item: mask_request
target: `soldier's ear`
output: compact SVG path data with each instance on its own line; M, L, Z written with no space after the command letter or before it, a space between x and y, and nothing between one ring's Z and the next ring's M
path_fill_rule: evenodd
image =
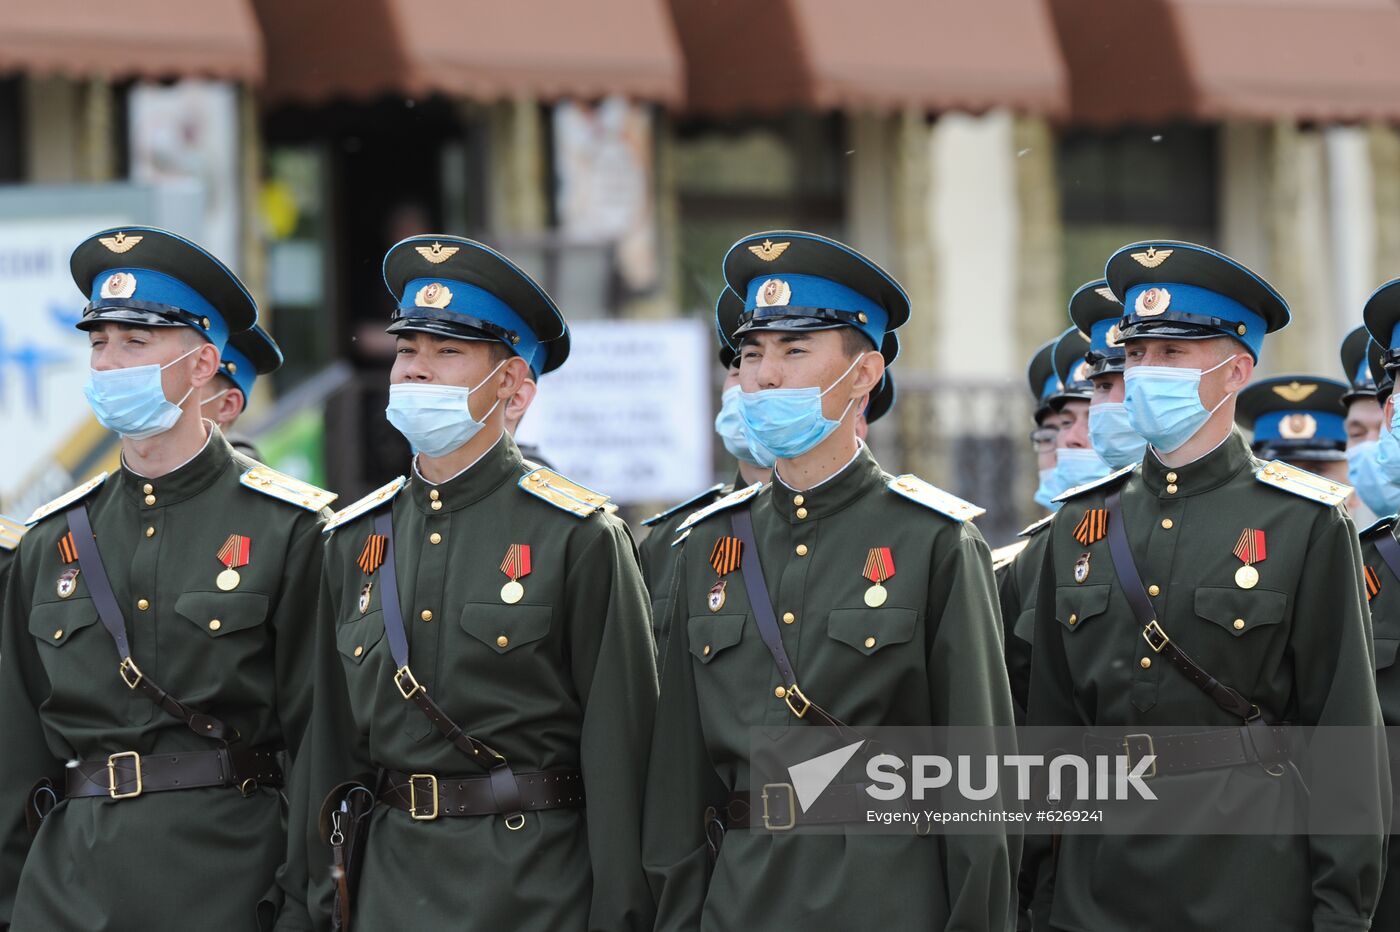
M193 388L198 389L204 386L216 375L220 373L220 355L218 349L212 343L202 342L195 352L190 358L193 363L191 370L191 384Z
M523 358L514 355L505 361L501 368L502 378L496 393L498 399L509 399L519 391L521 386L529 377L529 366Z
M885 364L883 357L878 351L870 350L863 355L856 366L854 372L854 380L852 384L853 394L862 395L867 395L878 386L884 374Z
M1383 413L1382 430L1388 430L1394 414L1394 395L1392 394L1386 401L1383 407Z
M1255 364L1251 355L1246 352L1237 352L1225 370L1227 377L1225 388L1226 392L1238 392L1247 386L1251 380Z

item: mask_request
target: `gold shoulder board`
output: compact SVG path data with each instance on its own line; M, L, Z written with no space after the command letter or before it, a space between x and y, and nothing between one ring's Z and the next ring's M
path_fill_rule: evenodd
M406 485L406 479L400 476L341 510L332 515L323 528L323 533L327 533L352 520L377 508L390 500Z
M904 474L890 479L886 486L896 493L958 522L964 522L985 514L985 509L957 497L911 474Z
M46 517L57 512L82 499L101 486L108 476L108 472L104 472L99 475L53 500L39 507L30 516L24 524L31 526Z
M1053 513L1032 523L1018 533L1018 537L1029 538L1050 524L1054 517Z
M651 526L662 521L703 500L721 493L725 488L724 484L719 483L642 521L642 526Z
M991 552L994 571L999 570L1013 561L1019 553L1029 545L1029 540L1022 539L1008 545L997 548Z
M1053 498L1053 502L1063 502L1093 489L1115 484L1129 475L1137 467L1137 463L1121 468L1101 478L1072 488Z
M610 501L609 497L578 484L545 467L538 467L525 475L517 482L520 488L562 510L581 518L586 517L606 507Z
M1255 478L1263 483L1304 498L1330 506L1341 504L1350 496L1353 488L1275 459L1255 472Z
M243 473L240 480L243 485L256 491L312 511L318 511L337 499L338 494L329 492L263 465L259 465Z
M29 529L25 525L6 516L0 514L0 550L12 551L17 548L20 540Z
M676 530L677 538L672 544L679 543L684 533L701 521L714 514L749 500L760 492L765 486L761 483L755 483L744 488L736 490L724 496L707 506L689 515Z

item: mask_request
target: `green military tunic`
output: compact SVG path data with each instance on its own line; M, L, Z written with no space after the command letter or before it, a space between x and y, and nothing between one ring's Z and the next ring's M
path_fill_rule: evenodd
M1395 536L1400 525L1394 515L1380 521L1361 533L1360 538L1374 639L1377 689L1385 725L1392 729L1400 726L1400 664L1396 664L1400 643L1400 578L1393 573L1377 549L1377 541L1384 535ZM1387 852L1388 864L1384 885L1372 926L1376 930L1400 929L1400 838L1392 834ZM1400 747L1391 745L1392 783L1400 772Z
M581 771L588 800L584 809L556 808L526 813L524 828L511 832L501 816L445 817L425 823L382 803L374 811L351 919L356 930L411 928L539 932L651 929L653 907L640 864L641 798L657 685L646 593L626 525L601 511L602 495L588 505L549 490L557 475L525 466L513 440L505 436L477 462L452 479L434 486L415 473L391 500L390 486L332 520L317 624L329 647L317 669L314 772L300 795L316 807L330 786L383 769L457 777L484 775L397 689L382 610L382 566L366 574L359 561L379 508L392 507L399 596L409 639L409 666L430 695L460 727L502 753L516 773L560 769ZM503 601L503 558L516 543L530 546L530 572L519 579L524 595L514 605ZM313 923L327 923L332 894L322 853L311 876Z
M1018 543L993 552L994 564L1000 609L1003 622L1006 663L1018 725L1024 723L1030 676L1030 661L1034 632L1034 610L1039 576L1052 515L1039 520L1020 532ZM1012 552L998 561L998 556L1003 550Z
M1347 491L1311 474L1256 459L1237 430L1215 449L1192 464L1168 469L1150 450L1143 464L1071 493L1051 528L1037 599L1029 724L1090 726L1109 734L1151 725L1188 731L1241 725L1146 643L1115 574L1107 537L1085 541L1075 536L1086 511L1105 508L1107 494L1121 487L1123 520L1135 561L1161 626L1201 667L1257 704L1265 721L1311 725L1380 726L1355 530L1341 503ZM1059 846L1050 923L1055 929L1095 932L1129 929L1361 930L1377 900L1384 840L1379 823L1375 835L1327 836L1065 835ZM1184 781L1212 812L1273 812L1299 801L1303 791L1290 771L1271 777L1260 765L1200 771L1156 779ZM1381 806L1390 794L1384 764L1356 762L1351 778L1357 804ZM1233 553L1246 528L1264 532L1266 559L1254 564L1258 585L1246 589L1235 581L1243 562Z
M2 594L14 556L19 544L27 529L24 524L6 516L0 514L0 594Z
M743 485L741 478L736 477L735 483L728 486L719 484L642 522L649 530L648 535L638 546L640 564L650 597L655 638L658 645L664 643L664 631L660 629L666 622L670 587L673 579L677 548L673 547L677 529L689 516Z
M114 641L100 622L84 570L66 587L59 580L75 568L58 544L69 533L62 508L46 509L19 546L4 604L0 672L0 811L4 855L0 859L0 926L21 930L177 929L257 930L258 901L281 902L273 881L287 849L283 802L277 789L261 786L246 797L232 787L150 793L131 799L73 798L58 804L31 841L23 819L31 786L44 777L63 787L64 763L131 751L144 755L216 750L218 746L122 683ZM146 676L195 709L220 718L239 732L243 746L297 748L309 719L312 683L305 673L311 663L324 505L335 497L289 479L235 453L215 427L201 453L166 476L146 479L125 468L101 482L88 483L85 498L100 553L125 619L133 659ZM215 582L225 566L217 556L231 534L249 537L248 559L235 589L224 591Z
M775 690L782 683L758 632L740 569L727 573L721 606L709 596L718 579L709 557L718 539L733 534L725 502L751 509L758 554L743 554L741 560L760 559L789 655L806 696L855 728L884 725L1011 725L1012 718L988 547L972 525L910 500L908 494L967 518L976 511L912 477L890 479L863 446L850 466L811 490L797 493L776 480L759 493L736 492L690 528L678 559L647 790L645 859L658 903L658 930L887 929L936 928L1002 931L1009 920L1018 846L1003 836L819 835L730 830L711 869L702 824L706 807L724 807L729 791L759 792L750 782L750 728L797 722ZM872 583L862 575L870 550L889 547L896 573L885 582L887 602L868 608L863 596Z

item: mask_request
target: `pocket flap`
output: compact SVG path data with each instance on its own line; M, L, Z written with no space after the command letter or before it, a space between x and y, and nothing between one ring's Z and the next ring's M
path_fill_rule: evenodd
M360 664L370 651L384 636L383 613L376 611L357 618L348 623L339 625L336 631L337 649L351 663Z
M257 626L266 619L269 600L266 595L252 592L193 591L183 593L176 600L175 611L212 637L220 637Z
M740 642L747 616L740 614L692 616L688 621L689 644L691 653L703 663L708 663L725 650Z
M832 610L828 616L828 635L833 639L850 646L868 656L888 646L907 642L913 637L917 623L918 613L915 609L899 608L860 608Z
M1079 628L1090 619L1106 611L1109 601L1111 586L1107 584L1089 586L1056 587L1056 618L1062 625L1073 630Z
M1400 639L1394 638L1383 638L1377 637L1374 642L1375 660L1375 666L1378 671L1394 665L1397 657L1397 651L1400 651Z
M98 620L97 608L91 599L84 598L36 604L30 609L28 626L31 635L43 643L58 647L68 642L74 632L90 625Z
M463 630L499 654L504 654L520 646L537 641L546 636L550 630L552 610L550 605L488 603L466 603L459 621Z
M1276 624L1283 619L1288 599L1284 593L1257 589L1248 590L1235 588L1200 588L1195 591L1194 604L1196 614L1216 624L1236 637L1242 636L1258 626Z

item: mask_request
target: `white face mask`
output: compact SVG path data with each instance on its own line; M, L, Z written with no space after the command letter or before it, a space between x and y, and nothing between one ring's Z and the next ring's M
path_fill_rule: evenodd
M469 401L472 394L486 384L509 360L503 360L480 382L470 389L457 386L422 383L403 383L390 385L390 399L386 411L387 420L408 440L414 451L434 458L443 456L464 445L484 427L484 421L500 404L499 398L479 421L472 416Z
M128 439L141 440L166 432L178 422L183 404L193 392L193 385L177 403L170 403L164 394L160 373L202 348L194 347L165 365L151 364L111 370L90 369L90 378L83 391L95 415L102 425Z
M1125 369L1125 406L1132 429L1159 451L1170 453L1184 445L1234 393L1228 393L1208 411L1201 401L1199 390L1202 377L1230 363L1238 354L1233 355L1207 370L1161 366L1136 366Z

